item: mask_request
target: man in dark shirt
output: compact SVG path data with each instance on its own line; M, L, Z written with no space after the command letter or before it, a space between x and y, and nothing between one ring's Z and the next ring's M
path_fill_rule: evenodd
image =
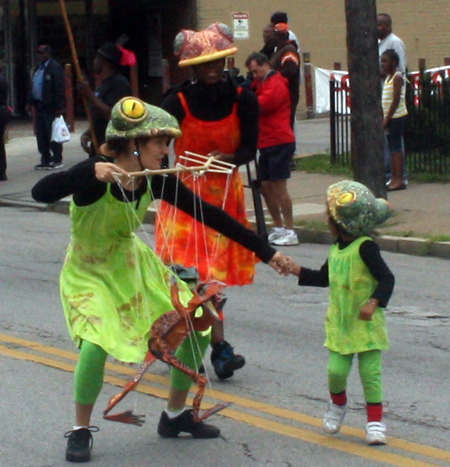
M270 64L271 68L281 73L281 75L288 79L291 99L292 117L292 126L294 126L296 109L299 100L300 88L300 57L295 42L289 39L289 26L285 23L279 23L274 26L273 35L273 42L276 47L276 51L270 59Z
M95 146L91 127L81 135L80 140L82 148L91 157L96 156L96 149L105 142L105 132L110 117L112 106L122 98L132 94L130 83L120 72L120 67L122 62L123 50L119 46L113 43L106 43L98 49L97 54L94 60L94 73L100 77L101 81L95 92L91 90L89 84L85 81L78 83L78 89L81 95L88 99L91 111L97 148Z

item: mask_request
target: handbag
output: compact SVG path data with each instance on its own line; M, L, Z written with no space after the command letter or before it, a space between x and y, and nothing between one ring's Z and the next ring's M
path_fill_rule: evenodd
M60 116L55 118L52 123L51 141L62 144L70 141L71 137L68 127L63 117L64 116Z

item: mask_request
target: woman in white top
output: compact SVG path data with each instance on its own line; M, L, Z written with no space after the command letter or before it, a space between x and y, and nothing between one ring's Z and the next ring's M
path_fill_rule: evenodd
M381 55L381 70L385 78L382 95L383 121L383 128L385 129L390 152L391 156L392 178L387 184L388 191L402 190L406 188L403 178L404 157L403 146L403 130L406 117L408 113L405 100L405 80L398 68L399 58L397 53L392 49L388 49Z

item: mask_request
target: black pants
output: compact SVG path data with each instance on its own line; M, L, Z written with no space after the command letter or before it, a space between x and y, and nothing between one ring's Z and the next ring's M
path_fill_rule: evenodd
M62 162L62 155L63 145L59 143L53 142L51 140L52 123L55 118L55 113L53 109L42 108L39 104L34 108L36 109L35 118L35 128L38 150L41 155L41 163L47 165L51 162L57 163Z
M5 128L9 121L10 116L9 112L5 106L1 106L0 109L0 178L4 178L6 175L7 164L4 138Z

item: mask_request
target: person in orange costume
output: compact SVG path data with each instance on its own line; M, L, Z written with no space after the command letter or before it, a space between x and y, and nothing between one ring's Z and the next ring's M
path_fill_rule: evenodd
M181 67L191 66L196 78L168 91L161 106L178 119L183 135L175 144L176 163L186 150L206 156L214 155L219 159L239 166L254 159L256 155L258 132L258 117L259 109L256 97L249 90L239 87L230 75L224 72L225 57L235 54L238 50L233 45L231 31L226 25L215 23L203 31L182 30L175 39L174 48ZM156 250L165 263L172 263L198 267L200 280L216 279L230 285L245 285L253 282L256 257L236 243L220 235L171 206L164 204L160 208L156 231ZM189 175L180 175L182 182L195 191L205 200L223 209L241 223L248 227L242 179L237 167L230 176L219 173L208 173L196 179ZM211 359L216 375L221 379L230 378L238 368L245 366L244 356L234 354L232 346L224 339L223 314L221 322L213 327L211 343L212 348Z

